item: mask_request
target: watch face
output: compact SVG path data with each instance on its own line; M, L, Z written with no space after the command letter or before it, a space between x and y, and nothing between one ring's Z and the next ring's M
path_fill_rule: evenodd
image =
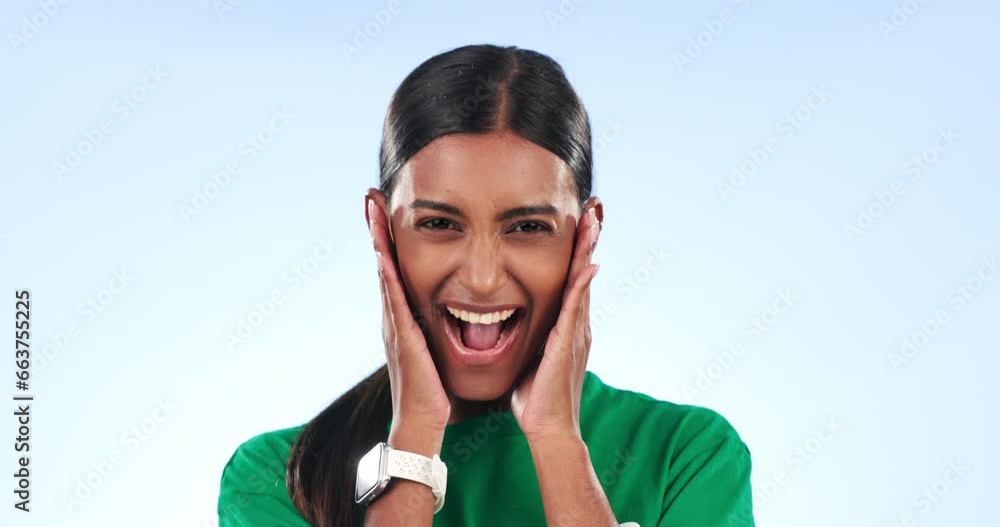
M357 470L355 496L355 501L365 506L387 487L388 479L384 474L385 455L384 443L379 443L360 459Z

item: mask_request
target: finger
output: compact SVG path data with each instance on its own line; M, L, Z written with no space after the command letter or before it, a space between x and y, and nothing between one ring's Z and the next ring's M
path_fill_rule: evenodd
M590 266L590 261L599 231L600 225L596 218L596 211L591 207L582 215L577 227L575 245L569 273L563 296L563 304L553 332L560 336L567 333L570 338L575 338L577 333L576 329L584 299L587 303L586 307L589 311L589 294L583 298L574 295L574 291L581 286L581 279L590 280L584 276ZM569 344L561 347L570 347Z
M382 255L384 280L394 328L401 345L406 350L420 351L426 347L426 342L422 331L411 310L396 266L386 255Z
M369 200L368 205L368 210L369 224L372 236L374 248L376 254L394 254L394 249L388 235L388 221L381 206L380 206L373 200Z
M383 299L388 309L392 327L397 332L396 336L407 350L416 347L421 348L425 346L423 336L410 310L401 281L399 272L392 256L394 252L388 237L387 218L380 207L371 202L369 206L375 210L371 215L372 221L373 235L375 239L376 255L379 262L382 284L384 288L384 295Z
M368 200L368 215L378 271L380 289L383 306L383 335L388 344L394 342L397 336L396 312L397 308L393 300L391 291L388 285L388 278L387 274L396 270L390 255L394 252L388 237L385 216L381 207L373 200Z
M580 361L579 365L581 370L585 370L589 358L590 346L592 339L590 321L590 305L591 289L590 285L599 268L597 265L583 293L583 297L579 314L576 334L578 335L579 343L578 350L580 350Z
M572 328L576 328L584 316L589 315L589 308L590 286L599 269L599 264L588 263L586 268L582 271L573 288L566 302L568 306L575 306L575 309L569 312L576 314L572 319L567 320L568 324L567 329Z
M589 262L596 240L596 235L599 231L599 223L596 219L596 214L593 207L587 209L578 222L575 239L573 256L569 272L570 284L574 277L580 274Z
M590 309L591 290L590 285L593 279L592 275L582 294L582 298L580 307L578 324L581 330L579 333L589 339L590 333L590 321L589 317ZM596 266L596 267L592 274L595 276L600 265L590 263L589 258L587 264Z
M584 228L585 232L581 250L584 252L578 257L581 259L578 274L583 272L587 267L591 265L593 255L600 232L600 222L597 220L595 208L589 208L586 216L588 219ZM581 310L586 313L589 313L589 286L584 294L581 304Z
M391 267L386 261L386 256L391 249L387 239L380 208L372 199L368 203L369 223L375 252L384 311L384 321L389 329L393 328L395 316L393 312L394 307L387 281L387 274Z
M563 305L552 333L555 335L557 349L562 350L572 347L573 341L578 336L577 325L579 321L584 297L589 290L589 286L599 267L595 264L587 264L583 271L573 279L567 293L564 298Z
M383 261L382 256L385 250L385 245L380 231L380 227L376 224L377 220L375 210L377 207L373 200L368 200L367 206L368 210L369 226L375 252L378 278L383 309L382 316L382 328L383 338L388 344L395 340L394 328L392 313L392 307L388 293L383 273ZM386 347L386 351L390 352L390 347Z
M596 210L591 207L582 215L577 234L577 240L570 272L570 278L567 282L564 298L564 305L575 306L569 299L569 292L575 283L591 264L593 254L600 231L600 223L596 216ZM576 331L576 323L589 324L589 309L590 305L589 282L578 306L579 312L573 323L574 333L582 336L583 331Z

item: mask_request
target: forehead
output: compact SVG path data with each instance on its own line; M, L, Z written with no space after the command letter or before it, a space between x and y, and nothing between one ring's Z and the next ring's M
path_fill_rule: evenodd
M572 211L576 205L576 186L568 166L553 153L508 131L488 134L449 134L435 140L412 157L401 170L393 198L393 208L410 203L414 199L429 199L451 203L465 210L468 215L483 212L492 213L496 210L518 205L545 203L551 204L562 210Z

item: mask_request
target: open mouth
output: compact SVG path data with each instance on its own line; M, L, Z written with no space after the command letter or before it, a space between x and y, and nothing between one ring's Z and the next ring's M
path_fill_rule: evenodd
M460 361L468 365L483 366L493 364L502 357L519 331L523 317L524 308L518 307L498 310L484 314L465 311L448 306L441 306L442 318L445 323L445 330L453 352Z

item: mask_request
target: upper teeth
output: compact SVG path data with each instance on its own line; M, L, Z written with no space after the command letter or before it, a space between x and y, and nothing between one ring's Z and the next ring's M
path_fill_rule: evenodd
M515 312L515 309L511 309L485 314L474 313L447 307L448 311L454 316L459 319L470 323L481 324L494 324L507 319Z

